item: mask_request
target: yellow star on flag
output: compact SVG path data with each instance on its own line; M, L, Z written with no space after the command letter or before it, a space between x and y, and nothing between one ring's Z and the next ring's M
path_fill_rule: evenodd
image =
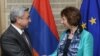
M84 30L86 27L86 23L82 23L82 25L81 25Z
M89 21L92 25L95 24L96 24L96 19L92 17Z

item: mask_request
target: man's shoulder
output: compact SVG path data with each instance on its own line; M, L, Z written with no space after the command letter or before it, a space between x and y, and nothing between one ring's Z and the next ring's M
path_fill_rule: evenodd
M10 37L9 38L13 36L14 36L14 34L11 29L11 26L9 26L1 36L2 39L6 38Z

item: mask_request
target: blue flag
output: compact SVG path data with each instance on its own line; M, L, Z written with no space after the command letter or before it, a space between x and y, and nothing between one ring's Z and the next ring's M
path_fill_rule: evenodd
M82 27L86 29L90 32L91 32L94 38L94 56L100 56L100 0L83 0L80 11L81 11L82 17L82 21L81 19L82 25Z

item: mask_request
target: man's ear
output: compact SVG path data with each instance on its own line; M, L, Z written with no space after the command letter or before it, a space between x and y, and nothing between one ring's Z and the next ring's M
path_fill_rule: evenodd
M21 19L18 17L14 17L16 18L16 22L19 23L21 23Z

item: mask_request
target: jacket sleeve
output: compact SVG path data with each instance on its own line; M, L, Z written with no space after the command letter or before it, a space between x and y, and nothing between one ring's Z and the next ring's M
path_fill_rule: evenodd
M6 53L7 56L28 56L26 55L25 55L23 51L17 43L16 38L15 40L14 36L5 36L1 37L1 46L3 47L1 47L4 53Z
M57 52L58 46L57 46L56 50L50 55L48 56L57 56ZM62 41L63 38L66 33L64 32L63 32L60 37L60 41L58 42Z
M48 56L57 56L57 50L56 48L55 52L54 52L50 55Z
M93 56L93 37L90 33L86 35L88 36L85 38L84 44L83 55L84 56Z

